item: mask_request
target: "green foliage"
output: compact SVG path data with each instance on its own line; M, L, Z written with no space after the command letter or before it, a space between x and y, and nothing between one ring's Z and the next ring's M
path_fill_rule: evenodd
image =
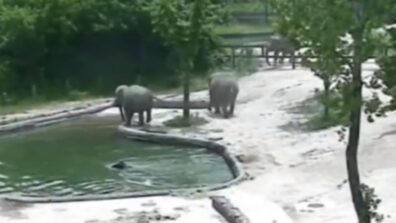
M188 123L189 114L188 103L189 103L190 81L190 73L194 68L194 59L205 54L199 53L203 46L207 45L215 46L216 39L213 34L213 25L219 17L215 16L219 8L215 7L211 7L209 0L196 0L192 2L187 0L171 0L167 1L155 0L149 9L152 20L154 31L156 33L164 39L166 44L174 49L174 54L177 67L177 73L183 76L183 87L184 101L183 116ZM203 53L207 52L208 48L204 48Z
M352 73L357 70L362 62L374 55L384 55L379 53L383 50L385 46L384 42L377 41L384 38L384 34L375 30L384 24L392 13L392 8L395 7L395 3L389 0L385 1L365 2L361 5L344 1L325 1L303 0L300 1L272 0L272 6L278 16L275 21L274 27L280 34L290 39L294 44L300 48L304 48L303 55L306 58L310 58L315 57L316 59L304 59L304 65L310 68L314 72L316 76L322 79L326 91L326 86L337 84L339 90L343 96L346 104L351 108L356 105L361 103L350 101L352 77ZM359 60L354 63L350 58L353 53L353 42L358 40L357 35L360 30L363 35L362 37L361 52L353 58ZM364 104L366 105L372 105L372 101ZM322 100L327 108L326 100ZM372 109L367 109L364 111L372 111ZM348 41L346 37L350 38Z
M238 74L242 76L248 75L258 71L259 66L260 64L258 60L254 57L253 56L253 50L251 49L243 48L245 49L241 49L241 51L239 54L244 56L246 57L240 57L236 58L236 67L235 69Z
M176 59L179 61L180 69L187 70L193 67L193 59L200 51L207 52L208 48L203 48L200 46L208 46L215 48L219 40L213 34L213 26L221 21L223 11L219 7L208 5L208 0L200 0L193 2L185 0L174 0L166 1L156 0L155 4L151 4L149 11L152 19L152 23L154 28L154 32L159 34L164 39L166 44L175 48L176 52Z
M379 63L380 69L377 74L377 78L382 80L382 81L385 86L384 94L385 93L393 98L390 103L390 105L385 109L390 110L396 110L396 56L395 52L396 48L396 28L392 28L388 30L387 35L388 38L385 44L387 46L388 56L378 56L377 61L378 65Z
M296 123L291 124L305 131L316 131L338 126L341 125L348 125L348 119L347 106L343 102L342 95L335 91L329 91L329 94L325 96L325 93L322 91L318 91L314 97L308 99L303 101L296 106L291 111L304 117L303 120ZM328 114L325 116L322 114L325 109L325 104L328 108ZM326 102L323 101L326 100Z
M153 31L161 28L155 27L157 19L150 10L157 7L157 3L173 8L172 1L140 0L121 0L107 1L93 0L81 1L73 0L33 1L1 0L0 5L0 91L6 91L14 95L24 97L30 94L32 85L37 86L38 94L56 97L66 95L70 87L75 90L94 93L112 93L117 84L130 84L138 81L141 84L178 85L179 79L176 72L177 64L173 53L177 47L168 45L168 40ZM205 73L214 66L212 55L216 47L215 37L209 32L206 39L199 44L197 55L193 57L194 71ZM221 21L223 14L212 14L206 25L211 27L210 23ZM190 12L190 5L180 5L182 12ZM207 1L207 8L220 8L220 6ZM173 15L167 14L165 20L170 21Z
M219 25L215 27L215 32L218 34L252 34L266 32L270 32L272 31L272 27L266 24L251 24L237 23L238 22L224 25Z
M231 12L242 13L251 13L264 12L265 10L264 5L260 2L262 1L255 0L253 1L242 1L229 4L229 7Z
M368 204L369 208L369 214L371 218L372 219L373 219L378 223L379 223L383 222L384 218L384 215L377 212L378 206L382 201L378 197L375 193L375 189L368 186L369 185L361 184L361 191L362 191L365 202Z

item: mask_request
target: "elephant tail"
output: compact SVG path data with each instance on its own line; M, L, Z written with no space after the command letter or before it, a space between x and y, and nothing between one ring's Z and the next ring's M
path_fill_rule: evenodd
M231 88L229 89L231 94L232 95L236 96L239 92L239 87L235 84L229 87Z

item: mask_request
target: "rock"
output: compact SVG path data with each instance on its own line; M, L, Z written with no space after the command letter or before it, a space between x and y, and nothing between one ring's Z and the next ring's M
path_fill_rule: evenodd
M119 209L115 209L114 212L118 214L125 214L128 210L125 208L121 208Z
M146 207L156 206L156 203L153 201L151 200L145 203L142 203L141 206Z
M316 208L320 208L324 207L324 204L318 203L312 203L307 205L309 206L307 207Z
M208 140L215 141L219 141L225 139L222 137L209 137Z
M236 155L237 160L242 163L250 163L258 160L258 157L256 155L252 155L238 154L240 155Z
M227 220L227 222L234 223L250 223L250 221L239 209L231 204L231 203L226 197L222 196L211 196L210 198L212 201L212 205L215 210Z
M179 211L188 212L189 210L189 208L187 207L175 207L174 210Z

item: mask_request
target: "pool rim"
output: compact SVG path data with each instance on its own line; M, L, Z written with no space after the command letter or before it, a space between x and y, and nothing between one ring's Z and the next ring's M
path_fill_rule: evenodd
M204 148L221 156L224 160L233 176L232 180L223 183L219 183L206 186L184 188L161 190L152 190L132 192L122 193L116 193L97 195L69 196L60 196L34 197L6 194L0 195L0 199L7 201L29 203L55 203L66 202L89 201L94 201L118 199L138 198L164 196L182 196L186 194L202 193L226 189L243 181L247 178L247 174L242 167L240 163L233 154L229 152L226 146L208 139L202 138L182 136L183 135L143 131L145 129L130 128L120 125L117 130L121 134L128 139L132 140L171 145L187 145L185 146ZM77 110L73 110L59 114L50 115L48 116L13 122L0 126L0 135L10 134L22 131L28 131L32 129L56 124L89 115L93 115L111 108L112 104L108 102L102 104Z

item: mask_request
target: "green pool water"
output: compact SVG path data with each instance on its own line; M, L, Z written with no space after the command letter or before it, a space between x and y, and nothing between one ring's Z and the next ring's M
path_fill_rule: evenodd
M125 139L116 133L116 128L120 121L118 116L98 117L92 116L79 119L52 126L0 137L0 195L9 193L33 197L94 195L164 189L188 188L225 182L232 179L232 175L223 158L202 148L189 148L141 143ZM109 167L120 160L124 160L128 167L124 170L115 170Z

